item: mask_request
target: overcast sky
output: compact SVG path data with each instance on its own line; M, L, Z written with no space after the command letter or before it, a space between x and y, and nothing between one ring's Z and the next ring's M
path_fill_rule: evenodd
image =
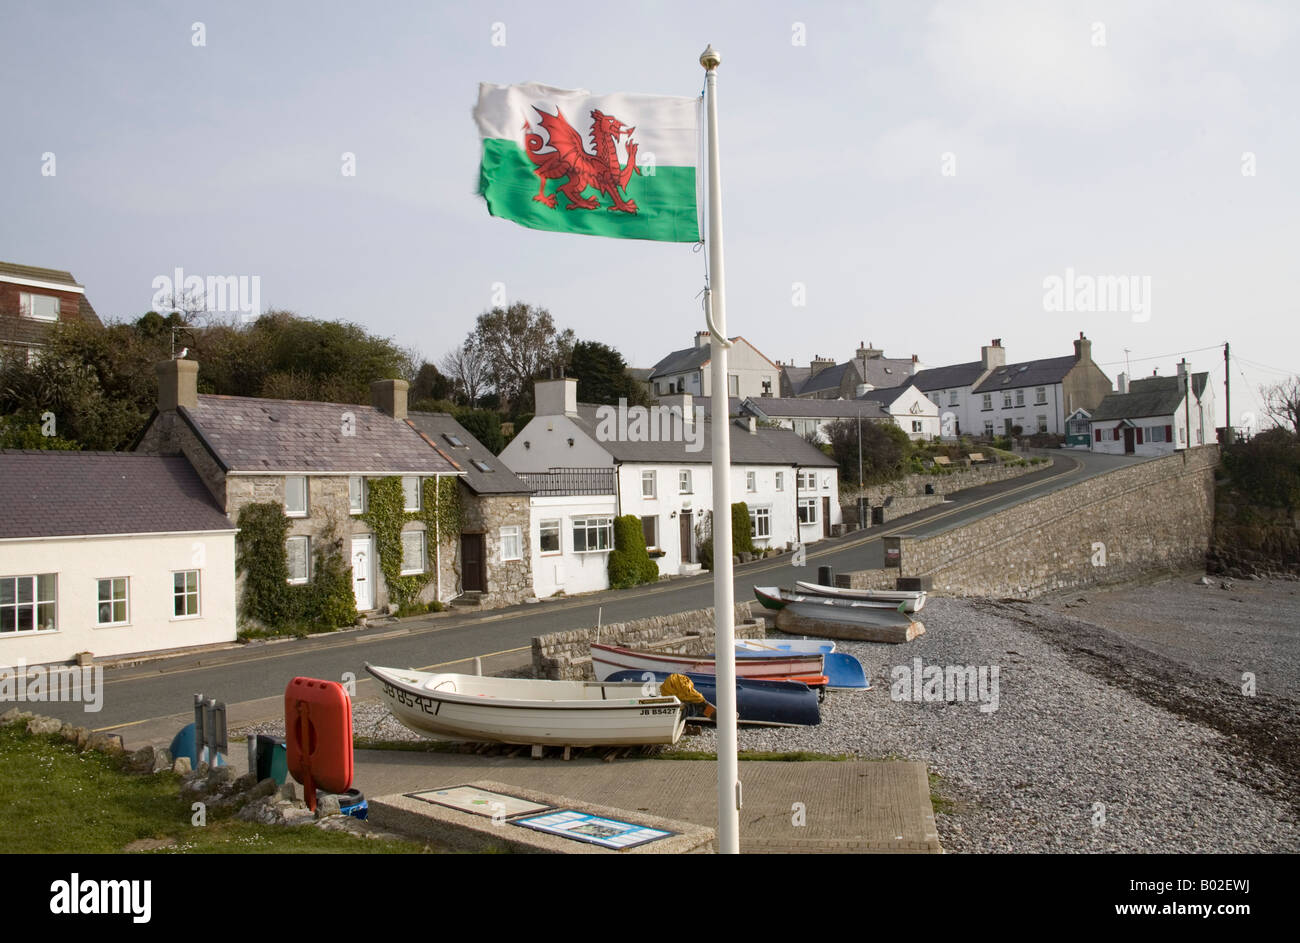
M158 275L259 275L262 304L317 318L353 320L435 360L461 340L502 282L507 298L543 306L581 338L614 344L634 366L649 366L699 330L704 257L689 246L533 232L491 217L475 193L480 143L470 114L479 81L693 96L703 88L698 56L708 42L719 48L729 326L773 359L849 358L860 340L932 366L978 359L980 345L1000 336L1011 361L1068 354L1081 329L1112 380L1130 349L1134 375L1172 374L1177 354L1232 341L1234 418L1258 409L1256 387L1300 370L1300 192L1295 183L1300 161L1300 6L1284 2L582 3L94 2L2 3L0 49L6 116L0 147L0 260L71 270L105 320L135 317L149 308ZM1131 277L1151 290L1125 311L1062 311L1045 302L1045 279L1078 275ZM1222 422L1222 350L1187 353L1194 368L1211 370ZM342 174L342 153L355 154L355 177Z

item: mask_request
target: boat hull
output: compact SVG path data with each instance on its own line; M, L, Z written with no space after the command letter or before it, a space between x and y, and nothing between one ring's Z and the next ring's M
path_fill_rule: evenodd
M744 651L747 655L775 651L800 654L828 654L836 651L836 644L834 640L809 638L801 639L778 639L769 638L765 639L736 639L737 652Z
M380 682L382 699L396 719L414 732L435 739L527 745L585 746L615 746L677 743L685 727L685 707L676 697L648 696L642 685L490 678L450 674L436 674L366 665L366 670Z
M823 653L823 670L827 680L827 688L834 690L868 690L870 685L860 662L854 657L845 653L828 651ZM737 640L737 653L744 651L747 657L773 657L781 654L780 650L751 648L746 646L756 644L750 640ZM827 640L803 640L809 643L815 643L821 646L833 646L834 642Z
M736 683L738 722L748 725L783 726L811 726L821 723L819 699L815 691L804 684L797 682L750 680L738 679ZM717 676L705 674L687 674L697 691L711 704L717 704ZM662 672L642 672L629 670L617 672L610 676L610 681L633 681L661 683L669 676ZM689 717L692 723L703 719L698 715Z
M615 672L628 670L690 674L716 674L716 662L713 655L694 656L629 649L593 643L590 647L594 671L598 679L605 680ZM735 660L737 678L751 678L769 680L792 680L824 678L822 654L783 654L776 657L739 655Z
M864 602L882 608L898 609L899 605L903 603L903 611L911 613L923 610L928 595L922 591L861 590L827 586L803 581L795 581L795 591L807 595L812 595Z

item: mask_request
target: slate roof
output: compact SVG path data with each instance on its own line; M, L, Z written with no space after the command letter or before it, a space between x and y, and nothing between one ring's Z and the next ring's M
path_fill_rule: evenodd
M744 406L745 410L761 414L769 419L778 418L855 418L861 413L863 419L888 419L892 417L877 402L864 400L763 397L746 399Z
M229 472L296 473L338 473L388 475L422 475L456 473L460 470L440 450L433 448L413 427L370 406L199 394L197 407L178 409L205 442L219 463ZM344 435L344 413L353 414L353 435Z
M503 461L460 425L454 417L445 413L409 412L407 422L423 434L458 467L465 472L465 484L477 494L529 494L535 489L508 469ZM485 464L489 470L484 472L475 461ZM450 437L455 437L462 445L454 445Z
M811 374L811 367L804 367L782 366L781 368L785 375L791 391L797 395L801 388L807 381Z
M906 390L908 386L904 385L870 390L855 399L856 402L873 402L879 404L882 408L892 405Z
M695 346L671 352L654 365L649 374L650 379L662 376L675 374L697 370L710 360L710 345L698 347Z
M749 433L744 420L729 420L731 461L732 465L795 465L813 467L836 467L835 461L791 430L759 427L754 434ZM623 440L604 440L598 437L597 405L579 404L577 417L571 417L576 424L612 456L617 463L674 463L687 464L710 463L712 459L712 422L706 419L692 438L702 446L700 451L687 451L686 441L635 442Z
M1061 382L1078 361L1074 355L1015 363L994 369L972 392L981 394L999 390L1041 386Z
M1107 394L1091 415L1092 422L1173 415L1181 407L1183 399L1183 384L1180 378L1176 377L1152 377L1131 381L1127 394L1115 393ZM1192 374L1192 393L1199 398L1208 382L1208 372Z
M66 271L17 264L0 261L0 279L5 276L67 285L71 287L82 287L73 277L70 272Z
M106 452L0 450L0 538L10 538L192 532L197 531L233 531L233 526L185 458Z
M881 357L862 360L856 358L828 368L805 380L800 387L795 388L796 395L803 396L814 394L821 391L840 388L846 374L851 372L852 377L850 381L853 385L867 383L879 388L904 385L910 377L911 359L885 358Z
M966 363L922 370L913 375L907 382L924 392L968 386L974 383L984 371L983 361L975 361Z

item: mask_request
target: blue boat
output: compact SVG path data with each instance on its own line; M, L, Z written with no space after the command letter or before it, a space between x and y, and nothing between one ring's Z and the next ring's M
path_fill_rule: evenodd
M831 690L868 690L871 686L862 665L853 655L831 651L823 651L823 673L828 679L827 688ZM748 641L743 650L737 642L737 654L747 658L777 657L790 654L790 646L779 641L764 640L763 644L772 646L766 650L758 648L756 642Z
M737 707L740 724L780 726L809 726L821 723L819 699L816 691L801 682L738 679L736 683ZM696 690L712 705L717 705L717 681L714 675L690 673L685 676L690 679ZM669 677L668 673L632 669L613 673L605 681L653 681L660 684Z

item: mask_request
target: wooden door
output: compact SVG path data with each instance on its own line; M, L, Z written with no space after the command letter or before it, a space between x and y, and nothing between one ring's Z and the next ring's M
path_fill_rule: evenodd
M830 497L822 497L822 504L823 537L829 537L831 533L830 510Z
M1125 427L1124 433L1125 454L1134 454L1135 450L1135 436L1133 427Z
M680 521L680 546L682 564L695 563L695 550L693 536L693 517L691 511L684 511L679 515Z
M462 566L462 592L485 591L484 551L485 543L483 534L466 534L461 536Z

